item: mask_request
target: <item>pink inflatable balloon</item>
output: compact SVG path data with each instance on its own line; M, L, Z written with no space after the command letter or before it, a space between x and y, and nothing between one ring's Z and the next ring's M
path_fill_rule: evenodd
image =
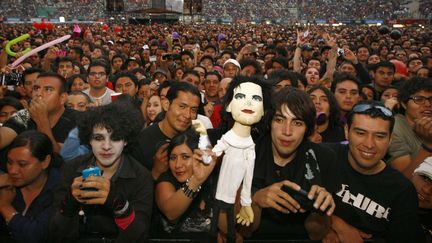
M32 55L50 47L56 44L58 44L67 40L72 37L70 36L72 35L68 35L61 37L45 44L33 49L22 56L12 63L12 68L16 67L18 65L28 57Z

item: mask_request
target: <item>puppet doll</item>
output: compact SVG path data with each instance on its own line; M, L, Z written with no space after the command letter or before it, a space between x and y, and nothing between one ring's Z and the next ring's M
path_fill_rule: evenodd
M242 184L240 196L241 209L237 216L237 223L248 226L253 222L254 216L251 204L251 186L252 182L255 158L255 145L252 139L251 132L252 126L260 121L264 114L264 107L263 82L256 78L238 76L232 81L227 94L227 100L225 106L225 111L231 114L234 124L232 128L226 133L225 133L212 150L217 156L221 156L224 152L216 192L216 204L215 216L218 217L220 210L226 210L228 225L228 237L230 241L235 238L234 219L233 211L237 192Z

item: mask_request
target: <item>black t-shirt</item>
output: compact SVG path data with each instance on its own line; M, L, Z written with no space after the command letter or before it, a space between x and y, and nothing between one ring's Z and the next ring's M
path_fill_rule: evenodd
M424 232L426 236L427 242L432 242L432 209L426 209L420 208L418 211L419 220L423 229L423 233Z
M52 129L52 133L55 139L59 143L63 143L67 137L69 132L76 126L76 111L66 108L62 115L58 121ZM18 134L19 134L27 130L37 130L37 125L31 118L28 110L24 109L19 111L13 116L7 120L4 126L12 129Z
M299 184L304 190L309 191L312 185L321 185L331 192L335 190L336 181L334 172L336 171L335 162L335 153L329 149L307 141L302 142L297 151L296 157L284 167L280 167L274 163L272 148L271 135L267 135L256 141L256 157L254 171L254 176L252 186L253 193L260 189L267 187L283 180L288 180ZM307 238L307 233L304 227L304 221L309 213L283 214L272 208L264 208L262 211L261 225L256 233L253 237L259 238L264 237L279 238L283 235L293 238Z
M400 173L391 167L387 166L379 173L371 175L362 174L353 169L348 160L348 145L332 144L331 146L337 154L337 160L340 168L338 178L340 180L337 192L333 194L336 205L335 214L343 219L348 223L365 232L372 234L374 238L382 238L389 242L421 242L422 238L422 234L419 225L417 214L418 203L416 190L409 180Z
M203 184L199 193L189 206L185 213L175 222L169 222L163 214L158 210L158 216L160 220L161 226L165 233L183 233L192 232L196 233L201 232L208 232L210 231L212 215L212 207L214 187L215 183L212 183L212 179L211 177ZM178 182L171 172L172 171L168 171L160 175L155 185L162 182L167 182L173 185L176 190L178 190L184 185ZM205 206L201 209L200 206Z
M319 134L322 136L322 142L336 143L341 142L346 140L343 126L341 124L337 124L337 125L331 127L329 126L326 130Z
M153 165L153 158L157 150L163 145L170 142L170 138L163 134L159 127L158 123L156 123L146 128L141 131L136 142L131 145L131 155L149 170L151 170Z

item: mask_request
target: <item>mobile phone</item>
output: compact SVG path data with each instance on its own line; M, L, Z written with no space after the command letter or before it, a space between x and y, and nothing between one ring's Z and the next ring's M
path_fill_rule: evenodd
M154 56L150 56L149 60L151 61L149 62L156 62L156 56L152 55Z
M295 190L285 185L282 186L282 191L286 192L287 193L295 200L300 204L302 208L308 211L316 211L316 210L313 206L314 201L308 198L308 192L302 189L301 189L298 191Z
M340 48L337 49L338 56L343 56L344 54L344 49Z
M91 176L101 176L101 171L99 167L89 167L91 168L84 169L82 172L82 176L85 180L86 179ZM97 189L95 188L84 188L81 190L92 191L97 191Z
M99 167L92 167L85 169L82 171L82 175L84 179L86 179L91 176L101 176L101 171Z

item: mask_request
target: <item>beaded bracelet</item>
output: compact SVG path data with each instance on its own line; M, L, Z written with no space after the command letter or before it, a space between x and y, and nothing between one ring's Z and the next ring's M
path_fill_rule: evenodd
M190 179L189 177L186 181L185 185L181 188L183 192L187 197L192 199L196 197L198 194L201 188L201 186L198 187L195 191L190 188L189 185Z

